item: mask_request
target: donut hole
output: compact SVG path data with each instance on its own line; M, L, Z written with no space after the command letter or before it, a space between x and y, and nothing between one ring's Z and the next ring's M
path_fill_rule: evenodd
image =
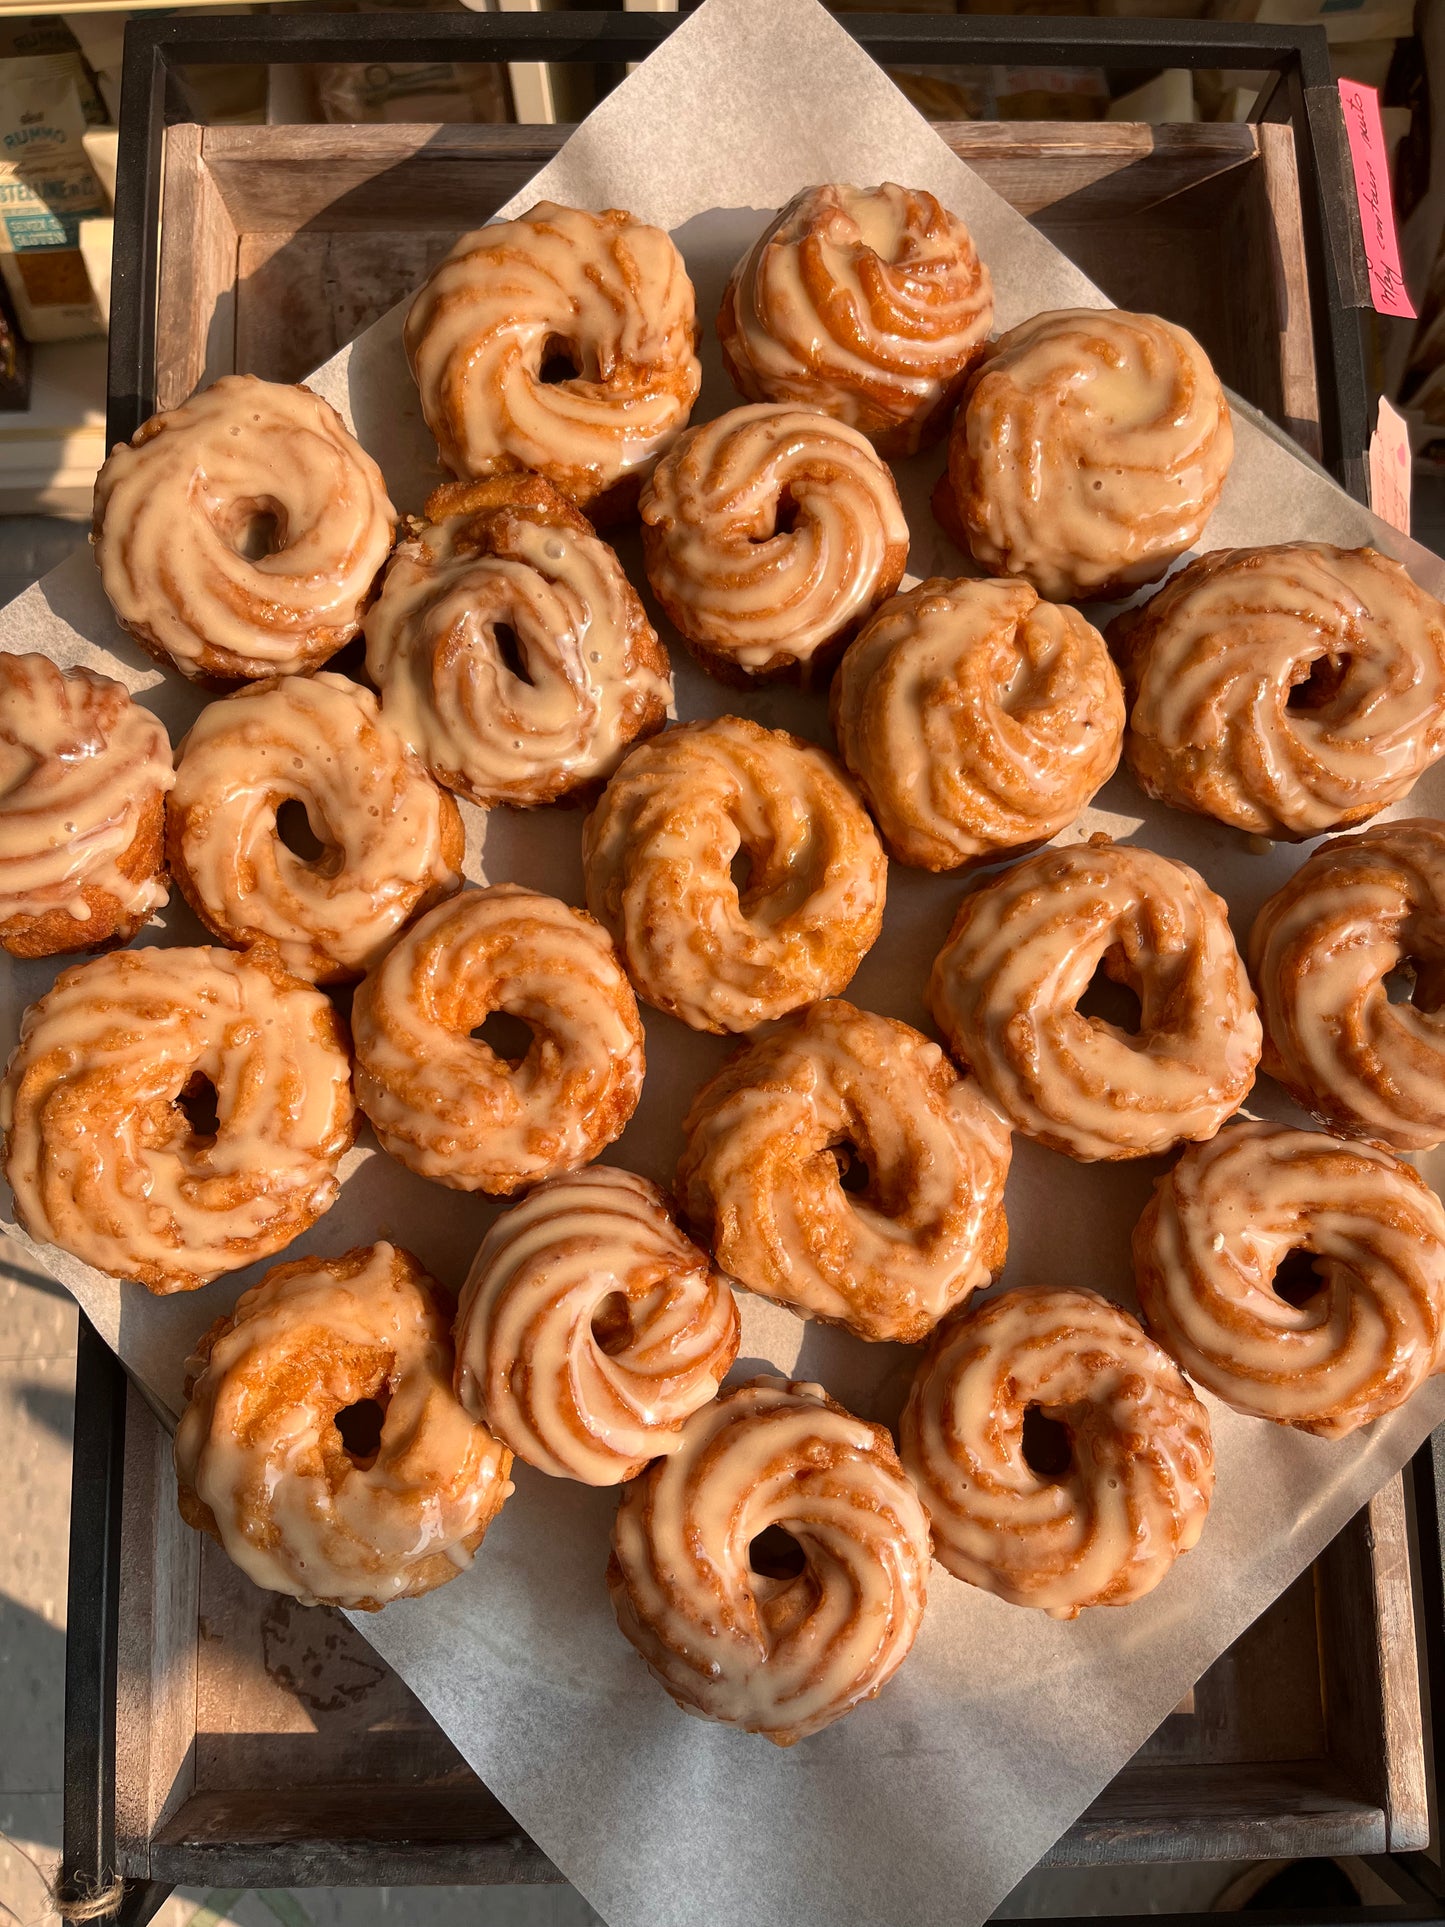
M1402 956L1383 980L1388 1002L1399 1005L1408 1004L1426 1014L1434 1014L1445 1008L1445 964Z
M285 508L272 497L240 499L231 505L225 524L224 533L233 551L243 559L255 562L278 553L286 547L287 521Z
M390 1401L390 1387L383 1386L376 1396L365 1397L337 1411L334 1422L343 1450L357 1470L367 1470L374 1464L379 1452L387 1407Z
M1317 1255L1305 1248L1295 1248L1286 1253L1274 1273L1271 1285L1276 1296L1294 1308L1302 1309L1312 1303L1327 1287L1327 1281L1320 1271Z
M796 532L803 518L803 512L790 488L784 487L780 491L774 506L771 528L759 533L753 540L760 542L770 540L777 536L790 535Z
M1308 663L1296 666L1286 704L1288 710L1297 713L1319 712L1335 701L1350 669L1350 658L1324 655Z
M1022 1453L1026 1464L1039 1478L1048 1481L1057 1481L1068 1472L1073 1462L1073 1448L1071 1434L1066 1424L1050 1416L1041 1405L1030 1404L1025 1407L1022 1425Z
M801 1543L782 1526L772 1523L750 1541L748 1556L751 1570L760 1577L783 1581L795 1579L803 1573L808 1562Z
M845 1139L828 1146L838 1166L838 1182L843 1192L856 1196L866 1195L872 1187L872 1172L859 1147L850 1140Z
M493 625L492 638L498 657L506 671L518 681L528 686L535 686L535 681L530 671L524 646L515 629L504 621Z
M630 1308L626 1294L615 1290L602 1299L593 1314L591 1321L591 1332L598 1349L608 1356L616 1356L627 1350L632 1343L633 1329Z
M1076 1007L1079 1015L1096 1024L1103 1025L1130 1036L1137 1036L1143 1031L1143 1016L1141 999L1136 989L1119 975L1110 974L1109 959L1101 960Z
M175 1107L183 1116L193 1138L203 1143L213 1143L220 1129L218 1092L215 1084L207 1075L198 1071L193 1074L174 1101Z
M581 357L572 343L561 337L550 337L545 344L536 380L545 385L557 385L577 379L583 374Z
M278 807L276 813L276 831L278 840L302 862L324 874L338 874L343 860L342 852L318 833L304 801L295 797L285 799Z
M483 1022L472 1029L470 1035L473 1040L485 1045L497 1059L513 1067L518 1065L526 1058L534 1042L533 1030L525 1021L502 1009L496 1009L489 1013Z
M731 860L729 871L731 881L740 905L744 903L753 886L754 866L752 855L744 845L739 845Z

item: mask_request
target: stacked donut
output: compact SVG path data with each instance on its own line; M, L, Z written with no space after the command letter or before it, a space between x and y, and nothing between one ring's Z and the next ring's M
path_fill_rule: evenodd
M4 1168L24 1228L106 1275L170 1294L279 1255L337 1200L359 1117L410 1178L497 1200L467 1276L440 1281L390 1241L276 1263L197 1344L175 1447L181 1508L260 1585L371 1611L464 1571L523 1472L617 1491L606 1583L620 1630L681 1707L790 1746L880 1692L905 1660L925 1612L930 1568L1059 1619L1144 1598L1201 1538L1215 1485L1210 1414L1189 1379L1240 1411L1335 1439L1391 1413L1437 1369L1445 1342L1445 1211L1401 1154L1445 1141L1445 827L1418 817L1326 841L1262 909L1242 957L1224 902L1193 867L1080 821L1122 760L1149 798L1281 842L1353 827L1399 799L1445 748L1445 611L1384 555L1311 543L1204 553L1102 628L1081 608L1156 584L1203 533L1234 451L1229 405L1201 344L1169 320L1106 309L1041 313L992 341L993 282L964 224L931 194L888 183L807 187L764 226L727 281L716 333L742 404L702 422L695 291L675 242L630 214L544 204L463 237L412 302L403 343L448 481L403 519L375 462L317 394L235 375L145 423L96 484L95 557L118 622L155 658L215 692L178 746L115 681L31 656L0 656L0 945L27 959L128 943L174 885L213 943L118 950L66 968L28 1012L0 1092ZM1094 1292L1009 1277L1006 1190L1016 1139L1086 1164L1174 1155L1133 1234L1139 1317ZM896 1435L807 1381L732 1373L743 1335L738 1291L871 1343L919 1347ZM900 989L866 964L885 924L890 864L969 877L922 992L937 1037L865 1005ZM482 812L576 805L585 907L477 869ZM681 1157L648 1177L625 1134L670 1023L733 1046L674 1108ZM933 504L959 569L905 581L910 535L891 465L946 438ZM750 714L705 699L680 723L662 619ZM755 698L777 680L827 692L836 756L805 692L786 699L804 734L764 724ZM1261 1066L1323 1129L1241 1116ZM650 601L597 530L636 518Z

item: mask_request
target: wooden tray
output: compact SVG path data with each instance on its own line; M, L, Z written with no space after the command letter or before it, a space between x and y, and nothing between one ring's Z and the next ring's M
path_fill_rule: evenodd
M117 1869L130 1880L201 1886L480 1884L560 1879L555 1869L481 1783L413 1695L339 1614L258 1591L218 1549L179 1519L168 1437L133 1387L126 1408L115 1791ZM1217 1663L1047 1857L1046 1865L1374 1854L1423 1847L1429 1837L1416 1639L1402 1483L1398 1476Z
M460 232L485 220L553 156L569 129L506 126L201 127L184 123L168 129L164 156L156 348L157 403L172 407L202 382L236 370L284 380L301 378L411 291ZM1293 131L1288 125L1065 123L944 123L937 129L952 149L1079 264L1119 305L1158 310L1197 334L1223 379L1319 457L1320 407Z
M177 1516L167 1440L134 1390L126 1410L115 1789L119 1870L134 1881L223 1885L524 1881L558 1877L407 1690L340 1616L260 1593ZM1397 1479L1218 1663L1048 1857L1053 1864L1380 1852L1425 1846L1428 1830L1417 1653L1401 1482ZM166 132L157 309L158 403L172 406L200 383L236 368L280 380L301 377L412 289L458 232L483 220L553 154L566 130L512 127L176 127ZM943 138L1124 305L1154 307L1197 333L1224 379L1317 455L1321 420L1293 134L1288 125L1150 127L1047 123L944 125Z

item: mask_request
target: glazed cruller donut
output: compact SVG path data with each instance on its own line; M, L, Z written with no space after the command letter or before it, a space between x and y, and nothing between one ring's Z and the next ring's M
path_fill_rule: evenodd
M612 934L639 995L698 1030L741 1031L844 988L881 929L887 860L853 788L828 755L797 737L732 716L670 729L630 752L584 825L583 852L589 908ZM732 867L742 851L751 868L740 886Z
M656 1462L624 1489L614 1525L607 1579L619 1627L682 1708L787 1745L822 1729L880 1690L904 1661L923 1614L930 1553L928 1518L901 1467L887 1429L855 1418L815 1386L763 1377L722 1395L688 1420L678 1452ZM749 1547L773 1526L793 1537L805 1563L790 1578L754 1570Z
M0 1094L5 1172L23 1228L111 1276L136 1280L158 1295L192 1288L277 1253L329 1209L339 1193L338 1163L354 1137L354 1113L344 1027L325 996L285 973L273 955L175 947L116 952L64 971L49 992L28 1010ZM214 1096L215 1123L203 1118L200 1100L207 1087Z
M352 1007L357 1097L384 1149L417 1174L457 1189L506 1194L587 1162L621 1133L639 1100L645 1067L643 1035L635 998L604 930L587 914L554 898L511 884L465 892L427 913L401 937L359 988ZM472 1034L497 1010L528 1025L533 1035L523 1056L515 1063Z
M1445 1208L1416 1172L1377 1144L1341 1140L1264 1121L1236 1120L1208 1144L1192 1146L1157 1186L1133 1236L1140 1305L1148 1324L1192 1378L1243 1412L1330 1438L1340 1438L1399 1406L1439 1366L1445 1328ZM1286 1266L1293 1254L1303 1254L1303 1278Z
M1125 757L1147 795L1253 833L1296 841L1361 821L1402 796L1445 748L1445 608L1416 585L1399 564L1368 548L1350 551L1311 542L1214 552L1196 558L1140 608L1125 613L1109 626L1131 698Z
M415 913L460 888L465 833L455 804L433 781L380 711L374 694L345 678L326 672L256 683L204 708L178 750L176 781L167 809L167 846L171 869L188 902L215 936L239 948L268 944L293 974L327 984L358 979ZM303 856L285 842L277 817L288 803L301 805L319 850Z
M935 578L893 598L877 612L846 652L832 686L832 715L841 757L862 788L889 848L901 861L935 871L991 862L1006 854L1021 854L1070 825L1117 767L1124 727L1123 690L1103 638L1076 610L1041 600L1028 584Z
M1256 1004L1221 901L1192 869L1159 854L1099 838L1032 856L965 897L948 942L933 964L929 1006L956 1060L967 1066L1017 1130L1082 1161L1154 1155L1183 1140L1210 1137L1243 1100L1252 1082L1262 1042ZM1077 1006L1099 970L1133 990L1141 1005L1138 1034L1081 1013Z
M497 1219L479 1249L460 1299L456 1328L458 1394L464 1405L523 1459L547 1473L593 1485L617 1485L680 1447L687 1417L713 1398L739 1347L739 1321L729 1282L676 1226L657 1187L630 1172L600 1165L545 1181Z
M1248 948L1266 1033L1262 1067L1324 1125L1344 1135L1374 1138L1402 1151L1428 1148L1445 1139L1445 839L1445 824L1430 818L1385 823L1322 845L1259 911ZM1414 978L1410 1000L1392 1002L1389 985L1397 973Z
M616 209L595 214L542 201L520 217L465 234L413 299L403 336L425 415L448 470L463 479L527 470L541 473L599 522L616 520L632 506L640 480L686 423L700 386L694 292L680 255L666 233ZM568 378L552 382L550 366L563 357L571 364Z
M1067 1620L1091 1605L1126 1605L1150 1592L1202 1533L1214 1488L1214 1460L1209 1416L1170 1357L1124 1311L1091 1292L1071 1288L1007 1291L943 1327L918 1371L900 1427L902 1458L933 1521L936 1558L956 1576L1008 1600ZM1029 1438L1030 1415L1042 1418L1042 1449Z
M835 999L824 1002L742 1050L697 1094L684 1125L685 1145L675 1184L680 1203L725 1270L750 1289L815 1317L841 1323L865 1339L917 1342L973 1290L989 1283L1003 1265L1007 1241L1002 1194L1010 1160L1009 1130L971 1081L960 1078L938 1047L910 1027Z
M430 1591L464 1571L509 1492L510 1453L464 1411L451 1390L452 1349L446 1298L413 1257L384 1242L331 1259L305 1258L273 1268L201 1341L174 1445L181 1512L189 1524L212 1534L254 1583L302 1600L370 1611Z
M1078 309L1039 313L996 340L971 372L950 436L948 470L934 498L940 518L990 574L1020 576L1055 602L1111 598L1164 574L1168 564L1196 542L1221 493L1234 449L1229 406L1206 354L1189 333L1161 318L1110 309Z
M668 658L616 556L569 501L539 476L504 476L436 490L427 503L427 518L398 547L365 625L368 671L382 691L383 711L441 782L479 804L544 804L609 775L632 739L661 727L673 694ZM501 639L510 630L516 655L507 654Z
M347 431L336 411L308 389L237 375L224 377L177 408L153 417L109 456L96 481L93 536L103 587L121 624L152 654L201 682L230 682L312 670L354 636L393 538L396 516L378 466Z
M725 366L734 384L747 399L816 406L865 433L889 457L908 455L941 432L965 375L988 336L993 316L993 285L964 224L927 192L887 183L868 190L840 184L807 188L786 205L733 270L716 323Z
M763 404L732 411L688 432L658 465L639 502L648 579L663 609L706 669L734 685L785 676L808 681L823 679L858 626L897 588L907 559L909 535L892 473L860 432L811 409Z
M164 727L112 680L79 667L66 674L43 655L0 653L0 946L19 957L41 957L129 940L167 899L163 855L164 799L174 780L170 746Z

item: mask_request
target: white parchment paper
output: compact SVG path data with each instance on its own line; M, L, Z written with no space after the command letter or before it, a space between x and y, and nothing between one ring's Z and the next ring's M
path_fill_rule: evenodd
M680 1715L614 1628L602 1580L613 1499L518 1467L517 1486L471 1572L434 1594L356 1623L423 1700L484 1780L614 1927L861 1927L882 1922L967 1927L986 1916L1250 1621L1290 1582L1445 1416L1445 1383L1433 1383L1392 1418L1335 1445L1238 1417L1212 1402L1220 1478L1203 1542L1144 1603L1062 1625L995 1600L934 1569L927 1617L913 1654L880 1700L790 1752ZM589 118L505 213L547 196L595 208L619 204L672 230L686 255L709 332L700 420L734 404L710 332L725 275L772 207L813 181L893 179L928 188L965 217L994 273L1001 328L1044 306L1102 304L1098 290L959 161L815 0L711 0ZM1131 1303L1127 1238L1161 1163L1085 1167L1016 1139L1006 1281L1084 1284ZM1240 414L1235 462L1208 546L1313 538L1387 548L1437 594L1445 593L1445 566L1373 519L1255 416ZM454 1287L497 1206L415 1180L364 1141L350 1156L341 1202L293 1249L332 1252L381 1234L405 1242ZM199 699L137 652L112 622L90 559L82 554L0 614L0 643L116 674L180 735ZM175 1409L189 1343L262 1269L163 1301L33 1246L34 1258L63 1280L153 1396ZM314 378L381 461L398 505L415 511L438 475L391 314ZM1190 861L1227 898L1241 942L1255 910L1305 854L1282 845L1257 854L1234 832L1150 805L1121 773L1064 841L1100 828ZM741 1376L766 1365L811 1377L868 1415L895 1416L914 1356L900 1347L871 1347L745 1296ZM860 1004L923 1024L922 989L961 885L892 866L886 929L848 993ZM729 1047L648 1012L648 1081L637 1117L609 1157L667 1182L688 1098ZM470 815L472 878L523 880L580 903L579 811L556 809ZM788 692L741 696L705 679L675 646L680 716L740 711L830 743L823 703ZM912 574L967 572L926 509L942 451L898 468L913 537ZM0 1026L8 1049L24 1005L48 987L57 966L0 966ZM172 904L142 942L201 941L184 906ZM1445 778L1421 783L1407 809L1445 814ZM1282 1094L1262 1081L1248 1108L1287 1117ZM619 543L633 580L643 582L635 539Z

